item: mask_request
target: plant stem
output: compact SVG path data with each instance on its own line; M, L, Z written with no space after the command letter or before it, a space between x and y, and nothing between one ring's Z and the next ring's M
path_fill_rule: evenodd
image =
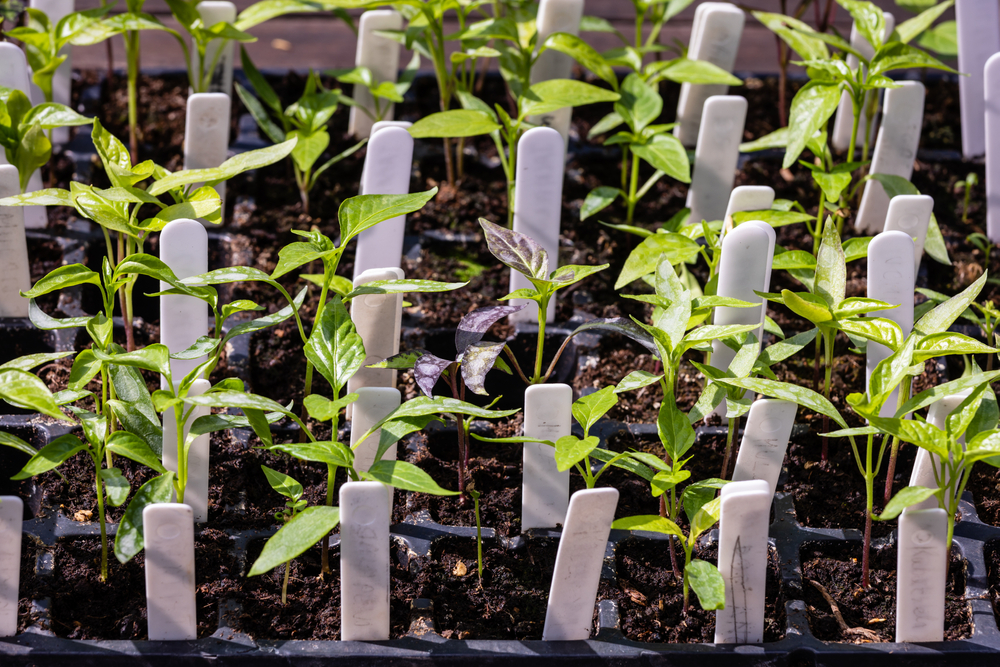
M727 479L729 474L730 461L732 452L732 447L734 440L735 429L738 418L730 418L728 421L728 425L726 446L723 464L720 476L723 479Z
M634 212L637 202L636 192L638 187L639 167L639 159L633 156L631 167L631 176L629 184L629 196L627 202L627 213L626 224L632 225L634 217Z
M824 397L829 401L831 390L831 381L833 362L833 349L835 337L835 332L828 334L824 331L823 336L825 357L824 360ZM821 461L828 461L828 439L824 438L822 446ZM829 432L829 417L824 414L823 421L824 432Z
M285 562L285 568L282 587L281 600L282 605L287 605L287 589L289 581L290 569L290 565L291 561Z
M482 535L480 511L479 506L479 499L481 494L473 491L472 496L474 500L474 507L476 523L477 539L477 556L478 574L480 586L482 588L483 562Z
M325 502L326 506L332 506L333 500L333 492L335 485L335 480L337 467L328 464L327 469L327 486ZM321 575L324 576L331 572L329 564L329 534L325 534L323 538L321 550ZM334 423L333 430L334 437L336 433L336 426Z
M95 459L95 487L97 499L101 540L101 569L100 580L105 583L108 579L108 546L106 524L104 501L104 494L101 482L100 473L100 455Z
M852 125L852 131L848 149L848 162L853 162L860 120L860 116L862 105L852 96L852 104L854 115Z
M538 325L539 325L536 349L536 355L534 369L534 373L531 384L539 384L545 381L546 378L542 376L542 367L546 324L548 305L552 295L543 295L538 306Z
M137 83L139 63L139 31L127 31L124 36L126 50L127 70L127 87L130 152L133 165L138 164L138 140L137 133L138 129L137 112Z
M884 497L885 503L888 503L891 498L897 456L900 443L899 438L893 437L887 471L887 476ZM911 384L912 380L911 376L905 376L903 380L900 384L897 402L897 409L902 406L909 397L911 389Z

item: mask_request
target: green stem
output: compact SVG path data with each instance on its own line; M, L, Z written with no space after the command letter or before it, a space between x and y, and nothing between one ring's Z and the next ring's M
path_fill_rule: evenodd
M627 215L626 224L632 224L634 217L634 212L638 199L636 193L638 187L639 167L639 159L633 157L631 167L631 176L629 184L629 196L627 202Z
M101 539L101 571L100 578L102 582L108 581L108 546L104 500L104 494L101 481L100 472L100 456L97 456L95 462L95 486L98 508Z
M290 569L290 565L291 561L285 562L285 568L282 587L281 600L281 604L283 605L287 604L287 589L289 581Z
M730 418L728 421L727 437L726 446L722 470L720 476L723 479L727 479L728 477L732 452L732 447L734 440L735 429L738 419L736 418Z
M184 497L188 475L187 458L184 451L184 418L182 405L176 405L174 409L175 428L177 436L177 475L175 485L178 503L184 503Z
M861 106L856 99L852 99L852 104L854 115L852 126L852 131L848 151L848 162L854 162L854 157L860 120Z
M891 498L894 475L900 442L897 437L893 437L887 471L887 476L884 497L885 503L888 503ZM900 384L897 402L897 411L909 398L911 388L912 376L905 376Z
M543 295L538 305L538 324L539 328L538 332L534 370L534 374L531 384L539 384L546 381L542 374L542 368L547 311L551 295Z

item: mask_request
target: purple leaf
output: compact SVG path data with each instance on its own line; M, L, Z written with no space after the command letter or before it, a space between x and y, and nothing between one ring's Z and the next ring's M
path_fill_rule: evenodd
M575 329L572 335L590 329L598 329L607 330L619 333L633 340L652 352L654 355L658 355L656 344L651 335L634 322L626 318L601 318L584 323Z
M442 359L430 353L425 353L418 358L414 365L414 376L419 387L424 394L429 398L433 398L433 389L441 375L454 361L450 360Z
M515 306L489 306L475 310L463 317L459 323L456 333L455 343L457 352L459 356L471 345L480 341L491 326L499 320L526 307L527 303Z
M535 241L528 236L507 228L496 225L480 217L479 221L484 231L490 252L505 265L527 277L545 280L548 279L548 261L547 252Z
M479 342L466 348L461 361L461 370L463 379L467 388L480 395L487 395L484 384L487 373L492 369L497 358L505 347L506 343Z

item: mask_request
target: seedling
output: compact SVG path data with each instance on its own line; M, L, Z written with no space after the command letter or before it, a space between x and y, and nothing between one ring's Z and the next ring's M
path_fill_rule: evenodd
M50 160L53 145L44 132L59 127L79 126L90 124L91 120L60 104L49 102L33 106L24 92L0 87L0 108L3 112L0 116L0 144L3 148L8 163L17 168L21 193L27 189L29 180L36 170Z
M955 183L956 190L963 191L963 207L961 219L963 223L967 223L970 206L970 201L973 187L978 186L978 175L974 172L970 172L964 180ZM985 235L979 234L981 236L985 239ZM987 267L988 265L988 252L987 254ZM982 245L976 244L981 249ZM971 236L967 238L971 241Z
M415 51L411 60L395 82L389 81L377 81L369 67L359 66L347 69L326 70L324 74L332 77L341 83L364 87L371 95L374 105L374 111L356 104L354 100L341 93L340 100L344 103L358 108L374 122L383 121L393 103L403 103L403 97L410 88L420 66L420 53ZM244 62L250 60L242 50ZM243 70L247 71L246 63Z
M275 518L278 523L284 525L291 521L296 516L305 509L307 502L302 496L304 491L302 485L291 477L265 466L261 465L271 487L277 492L288 499L284 508L275 513ZM290 560L285 565L281 596L282 605L287 604L287 589L290 573Z
M534 301L538 308L538 333L533 373L529 380L523 372L513 355L509 354L512 363L527 384L545 383L551 375L565 346L559 350L543 376L542 369L546 323L545 313L551 300L559 289L572 285L593 274L608 268L608 264L598 266L564 265L549 273L549 259L546 250L529 237L516 231L504 228L480 218L479 222L484 231L489 250L501 263L525 276L535 287L517 290L500 299L507 300L516 298Z
M363 140L315 168L316 163L329 145L330 139L327 126L339 103L348 100L339 91L327 90L321 83L317 74L310 71L303 93L299 100L286 108L282 106L277 94L255 67L244 49L240 49L244 72L260 99L254 96L239 83L235 84L237 93L263 132L276 144L295 138L297 142L291 154L296 182L298 186L304 213L309 214L309 195L320 175L332 166L360 149L368 140ZM272 120L271 115L278 120L279 125Z
M487 395L485 384L486 375L496 366L508 373L512 372L499 355L505 351L513 361L513 354L505 342L482 341L485 334L494 323L526 306L493 306L476 309L460 320L455 337L456 359L443 359L422 349L401 353L368 367L373 368L412 369L415 381L426 398L434 400L433 390L439 379L446 379L455 406L463 410L452 412L443 409L440 414L455 421L458 428L458 489L465 489L470 451L469 431L472 420L465 417L495 417L508 416L518 411L485 411L466 412L468 404L464 402L467 389L478 395ZM411 404L412 399L394 413ZM384 443L380 443L380 457Z
M721 510L721 498L713 498L716 488L697 487L691 484L680 497L690 524L687 536L672 519L654 515L640 515L616 520L612 525L613 529L657 532L679 540L685 555L682 581L683 591L683 610L686 615L689 604L689 591L693 589L703 610L723 609L725 602L725 584L717 568L707 561L691 558L699 537L717 523Z

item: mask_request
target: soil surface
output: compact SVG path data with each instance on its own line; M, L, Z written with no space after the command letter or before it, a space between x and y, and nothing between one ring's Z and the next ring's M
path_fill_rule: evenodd
M696 594L690 592L689 603L685 610L683 586L672 570L667 542L631 539L618 544L615 550L617 582L602 580L598 599L613 599L618 603L620 628L626 637L636 641L682 643L710 643L714 641L716 611L701 610ZM764 642L778 642L785 634L785 596L781 585L776 553L772 551L769 555L765 594ZM697 546L692 557L716 563L718 555L716 545L709 547ZM683 551L677 546L678 568L683 568L684 560Z
M875 639L853 635L845 636L821 593L810 581L818 582L836 602L848 628L863 628L875 633L878 641L891 642L895 638L896 572L897 557L895 547L872 548L871 557L870 590L861 587L861 548L859 543L843 544L829 544L805 545L802 549L803 590L808 609L810 626L814 635L821 640L866 643ZM951 557L946 591L944 640L955 640L967 638L972 635L972 619L964 596L965 584L965 562L954 551Z

